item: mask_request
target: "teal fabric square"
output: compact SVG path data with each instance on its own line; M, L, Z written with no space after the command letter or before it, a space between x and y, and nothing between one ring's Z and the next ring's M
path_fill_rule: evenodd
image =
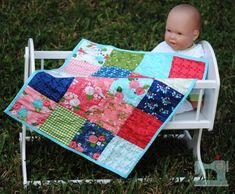
M132 105L136 107L145 95L150 87L153 81L152 79L146 78L121 78L113 82L109 90L110 93L115 94L116 92L120 92L122 95L125 102Z
M109 143L101 154L99 158L98 157L98 161L110 168L115 169L118 174L126 175L130 174L129 173L138 161L143 151L144 150L134 144L131 143L124 139L117 136L116 135Z
M154 78L168 78L173 58L171 54L161 53L147 53L139 65L134 71L135 72L142 75Z

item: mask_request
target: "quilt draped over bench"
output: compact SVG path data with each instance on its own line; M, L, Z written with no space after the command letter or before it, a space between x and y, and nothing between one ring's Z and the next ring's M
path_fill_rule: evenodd
M198 79L205 79L208 63L203 59L198 59L170 53L153 53L149 52L124 50L108 45L97 44L86 39L82 39L59 69L34 71L9 106L4 110L7 114L36 132L48 138L63 147L125 178L129 175L135 166L176 111L186 98Z

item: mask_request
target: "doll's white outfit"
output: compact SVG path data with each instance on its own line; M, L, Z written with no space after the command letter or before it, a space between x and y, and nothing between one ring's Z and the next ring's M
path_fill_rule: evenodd
M175 53L181 54L193 57L199 57L197 58L204 57L204 51L201 45L202 44L195 44L191 47L187 49L183 50L173 50L165 41L163 42L162 42L155 47L152 51L153 52Z

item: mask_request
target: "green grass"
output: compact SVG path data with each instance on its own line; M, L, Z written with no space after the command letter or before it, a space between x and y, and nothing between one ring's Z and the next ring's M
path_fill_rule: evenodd
M234 87L235 79L235 58L234 51L235 31L234 4L233 0L219 1L209 0L201 1L195 0L187 1L196 5L202 14L204 22L200 39L206 39L212 44L217 57L221 81L221 86L214 131L203 133L202 144L202 156L204 162L211 162L215 159L215 155L219 154L223 160L229 160L230 170L226 175L230 186L226 188L195 188L191 182L176 184L171 181L169 177L185 174L190 178L193 174L193 158L190 150L185 149L185 145L173 139L165 140L158 139L150 148L138 164L128 180L117 180L118 176L104 169L93 164L78 156L67 151L43 138L39 141L29 142L27 146L28 150L27 162L30 168L29 173L30 178L35 179L39 178L43 180L57 178L65 180L78 177L85 178L114 178L114 182L107 185L94 184L72 185L54 185L38 187L30 186L27 191L23 189L22 183L18 137L21 125L11 119L2 112L15 96L23 84L24 54L24 48L29 37L33 37L36 49L41 50L71 50L83 38L104 44L110 44L120 48L136 50L150 50L163 39L166 15L170 8L180 2L171 0L159 1L151 0L147 1L139 0L112 0L94 1L38 0L26 1L0 0L0 44L1 48L0 57L0 111L0 193L139 193L232 193L235 189L235 165L234 161L235 155L235 91ZM137 177L143 176L154 178L154 182L148 183L135 182Z

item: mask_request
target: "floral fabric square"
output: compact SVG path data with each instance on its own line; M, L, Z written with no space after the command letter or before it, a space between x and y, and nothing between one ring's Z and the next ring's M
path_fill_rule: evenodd
M88 62L80 60L77 60L71 59L65 67L63 67L61 71L62 71L71 75L71 76L78 77L87 77L91 75L93 73L99 70L101 66L99 65L92 64Z
M179 103L183 97L183 95L177 91L173 89L167 85L159 81L155 80L154 81L147 93L144 97L140 102L137 107L147 113L155 117L163 122L165 121Z
M104 65L107 66L114 66L130 70L131 71L133 71L139 64L142 60L144 56L144 54L140 53L124 52L126 51L113 50L108 59L105 63Z
M47 73L43 72L40 72L36 74L29 83L28 85L30 86L37 91L42 94L54 101L57 102L61 99L67 90L74 78L73 77L69 78L61 78L55 77Z
M115 95L108 93L106 95L104 99L102 99L98 105L91 106L88 113L87 119L110 131L115 134L119 131L120 128L133 111L134 107L124 102L122 93L117 92Z
M203 79L205 71L205 62L197 61L192 60L175 56L173 58L172 66L169 74L169 78L186 78Z
M145 95L147 92L153 81L152 79L140 78L122 78L113 82L110 88L110 93L115 94L118 92L123 94L123 99L126 103L131 104L131 105L136 107Z
M78 115L77 115L63 107L59 105L57 105L57 107L47 119L40 127L39 129L56 140L65 144L66 145L68 145L73 138L77 131L82 127L86 120Z
M96 72L92 74L92 76L101 77L117 78L128 77L131 73L131 71L121 68L117 67L108 67L104 66L102 67Z
M85 62L87 62L94 65L103 65L109 57L109 56L113 49L112 47L98 44L94 43L84 40L76 52L76 53L73 54L73 59L77 60L81 60Z
M56 103L45 96L39 93L29 86L27 86L24 91L14 104L10 110L10 113L19 119L37 128L44 123L47 118L56 107Z
M104 129L89 121L84 122L84 126L80 128L77 132L77 133L69 144L69 146L77 151L87 155L92 158L96 160L98 159L100 155L107 145L112 139L114 137L111 132L108 131Z
M74 79L74 80L61 100L60 100L59 104L67 108L77 114L85 118L87 118L87 114L89 113L90 107L97 105L98 105L101 100L101 99L105 98L105 96L113 80L114 79L105 78L107 79L103 78L87 77L89 78L78 78Z
M137 108L135 108L130 116L126 121L117 134L119 137L123 138L132 143L144 149L151 139L156 132L162 124L162 122L148 114Z

